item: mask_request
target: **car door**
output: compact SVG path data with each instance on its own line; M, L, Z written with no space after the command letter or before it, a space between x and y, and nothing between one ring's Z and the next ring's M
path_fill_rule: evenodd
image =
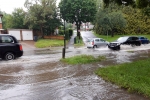
M100 39L100 42L101 46L106 46L107 44L105 40L104 39Z
M98 48L100 45L100 40L101 39L98 38L94 39L94 46L95 44Z
M133 40L132 37L129 37L125 43L126 44L132 44Z

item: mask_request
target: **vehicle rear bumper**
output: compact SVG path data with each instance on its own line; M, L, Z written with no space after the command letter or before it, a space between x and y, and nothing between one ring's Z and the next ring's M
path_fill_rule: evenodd
M21 57L23 55L23 51L17 51L15 56L17 57Z

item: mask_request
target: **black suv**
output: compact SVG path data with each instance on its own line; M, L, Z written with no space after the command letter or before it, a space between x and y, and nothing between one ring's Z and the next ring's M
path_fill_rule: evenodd
M0 34L0 58L7 60L11 60L17 58L15 57L20 57L23 55L23 51L21 43L20 45L19 43L15 37L11 35L4 34Z
M126 36L118 38L118 40L114 42L110 42L108 45L108 48L113 49L115 49L120 50L120 45L124 44L127 45L136 46L140 46L141 44L141 42L138 37L134 36Z

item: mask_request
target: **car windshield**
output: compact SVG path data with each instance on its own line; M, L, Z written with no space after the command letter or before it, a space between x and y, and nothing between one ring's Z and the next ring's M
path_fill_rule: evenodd
M118 38L117 42L124 42L129 38L127 37L122 37Z

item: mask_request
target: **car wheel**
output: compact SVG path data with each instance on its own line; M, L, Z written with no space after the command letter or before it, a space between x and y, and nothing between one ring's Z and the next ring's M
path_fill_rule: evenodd
M140 46L142 44L138 43L137 42L136 46Z
M132 47L135 47L135 44L131 44Z
M97 48L96 44L95 46L94 44L93 48Z
M11 60L15 59L15 55L13 53L9 52L7 53L6 53L4 58L6 59L4 60Z
M120 50L120 46L119 45L117 49Z

